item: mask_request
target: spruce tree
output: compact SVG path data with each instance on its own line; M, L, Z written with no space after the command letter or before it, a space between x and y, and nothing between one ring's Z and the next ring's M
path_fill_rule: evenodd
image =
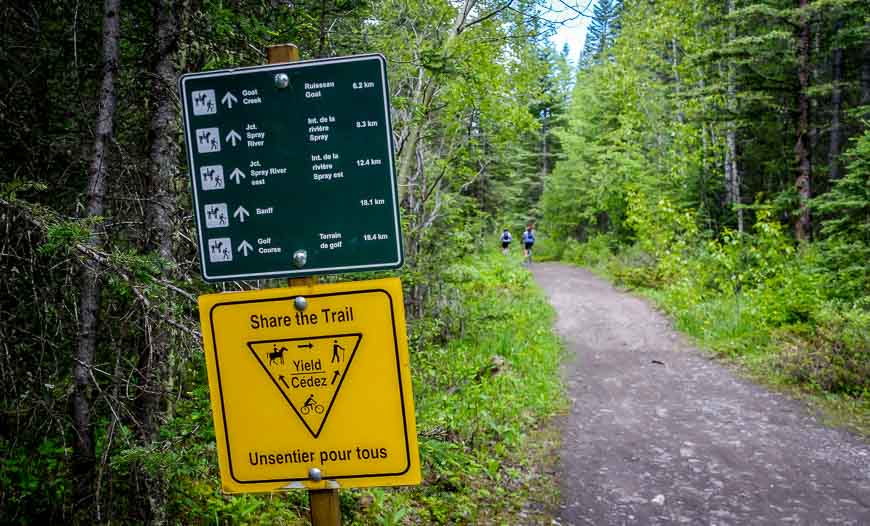
M588 28L581 57L581 66L599 62L606 52L613 44L617 36L619 27L618 20L622 2L618 0L598 0L593 10L593 16Z

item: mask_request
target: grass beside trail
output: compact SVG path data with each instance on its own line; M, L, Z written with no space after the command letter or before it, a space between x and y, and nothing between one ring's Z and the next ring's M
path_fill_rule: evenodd
M418 487L396 490L359 491L353 524L550 524L550 513L558 502L558 486L553 476L559 434L546 421L565 406L559 371L562 349L552 330L554 312L528 272L514 259L494 252L459 262L446 271L442 297L436 304L437 316L424 318L412 329L412 367L424 484Z

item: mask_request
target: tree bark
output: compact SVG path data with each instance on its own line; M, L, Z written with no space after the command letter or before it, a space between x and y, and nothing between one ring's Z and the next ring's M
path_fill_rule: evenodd
M177 72L176 59L178 47L180 2L176 0L157 0L155 17L157 53L151 93L154 104L150 127L150 199L146 208L147 248L157 253L170 273L174 266L172 217L176 208L172 183L178 174L178 146L175 139L177 128L177 113L173 95ZM157 439L165 409L166 384L169 380L168 360L171 350L171 330L159 321L152 325L146 318L146 346L140 350L139 369L142 379L142 391L136 402L136 409L141 425L139 432L140 439L146 447ZM149 524L158 525L166 524L166 507L167 487L166 478L162 473L144 472L148 509L146 515ZM170 316L168 307L165 303L157 307L160 317Z
M737 158L737 147L736 126L733 118L737 111L735 69L733 60L729 60L727 71L727 108L730 118L726 125L725 177L726 191L726 201L736 211L738 232L742 233L744 229L744 220L743 211L741 207L741 180ZM732 22L729 31L730 41L736 40L736 24ZM728 11L730 15L735 9L735 0L728 0Z
M867 39L864 44L862 65L861 74L861 105L869 108L865 109L865 119L870 120L870 39Z
M810 214L808 206L808 202L811 196L811 164L809 142L810 101L807 92L809 87L810 69L809 59L811 36L810 22L805 14L801 14L797 37L798 80L796 128L796 141L794 149L798 172L795 184L799 196L800 202L797 220L795 224L795 235L798 240L805 241L809 239L811 231ZM809 5L809 0L798 0L799 8L804 9Z
M832 109L829 154L830 180L838 180L841 176L839 158L842 147L842 128L840 119L842 108L842 91L841 87L843 62L843 50L841 46L837 45L834 49L832 55L832 84L831 105ZM843 20L836 20L834 31L836 37L843 25Z
M92 417L93 391L93 376L91 370L94 361L101 292L100 267L94 260L89 260L82 265L80 273L79 333L73 368L74 390L72 400L72 416L75 433L73 445L73 458L74 494L77 510L84 516L94 516L95 448ZM95 126L94 153L89 167L87 217L98 217L103 215L107 180L110 170L107 148L113 138L113 122L116 104L115 82L119 63L119 43L120 35L119 8L120 0L105 0L102 35L102 78L99 95L99 105ZM103 230L99 225L93 225L88 242L91 248L98 249L104 245Z
M550 172L550 156L548 140L549 128L550 108L546 108L542 119L541 142L541 181L546 179Z
M179 25L179 2L175 0L157 0L156 11L157 60L154 67L154 79L152 85L152 99L154 103L150 126L150 162L151 166L149 186L151 195L146 212L146 224L148 229L147 242L148 248L156 251L165 262L173 262L172 219L175 208L173 183L179 172L178 160L179 150L175 138L177 131L177 112L174 100L175 81L178 73L175 61L178 49Z

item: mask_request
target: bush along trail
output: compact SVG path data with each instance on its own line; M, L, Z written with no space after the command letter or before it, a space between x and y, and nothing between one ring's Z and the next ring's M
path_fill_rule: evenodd
M870 524L870 445L846 431L826 427L808 413L802 404L736 377L732 372L690 346L671 328L668 320L639 298L617 290L585 269L547 262L534 266L534 273L558 313L557 327L572 356L565 373L572 410L564 419L558 478L562 492L562 524L846 524Z

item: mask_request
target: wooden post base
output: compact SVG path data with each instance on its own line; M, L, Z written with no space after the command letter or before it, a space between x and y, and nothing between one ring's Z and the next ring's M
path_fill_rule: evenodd
M309 498L312 526L340 526L341 521L339 501L339 491L336 489L325 489L323 490L309 490Z

